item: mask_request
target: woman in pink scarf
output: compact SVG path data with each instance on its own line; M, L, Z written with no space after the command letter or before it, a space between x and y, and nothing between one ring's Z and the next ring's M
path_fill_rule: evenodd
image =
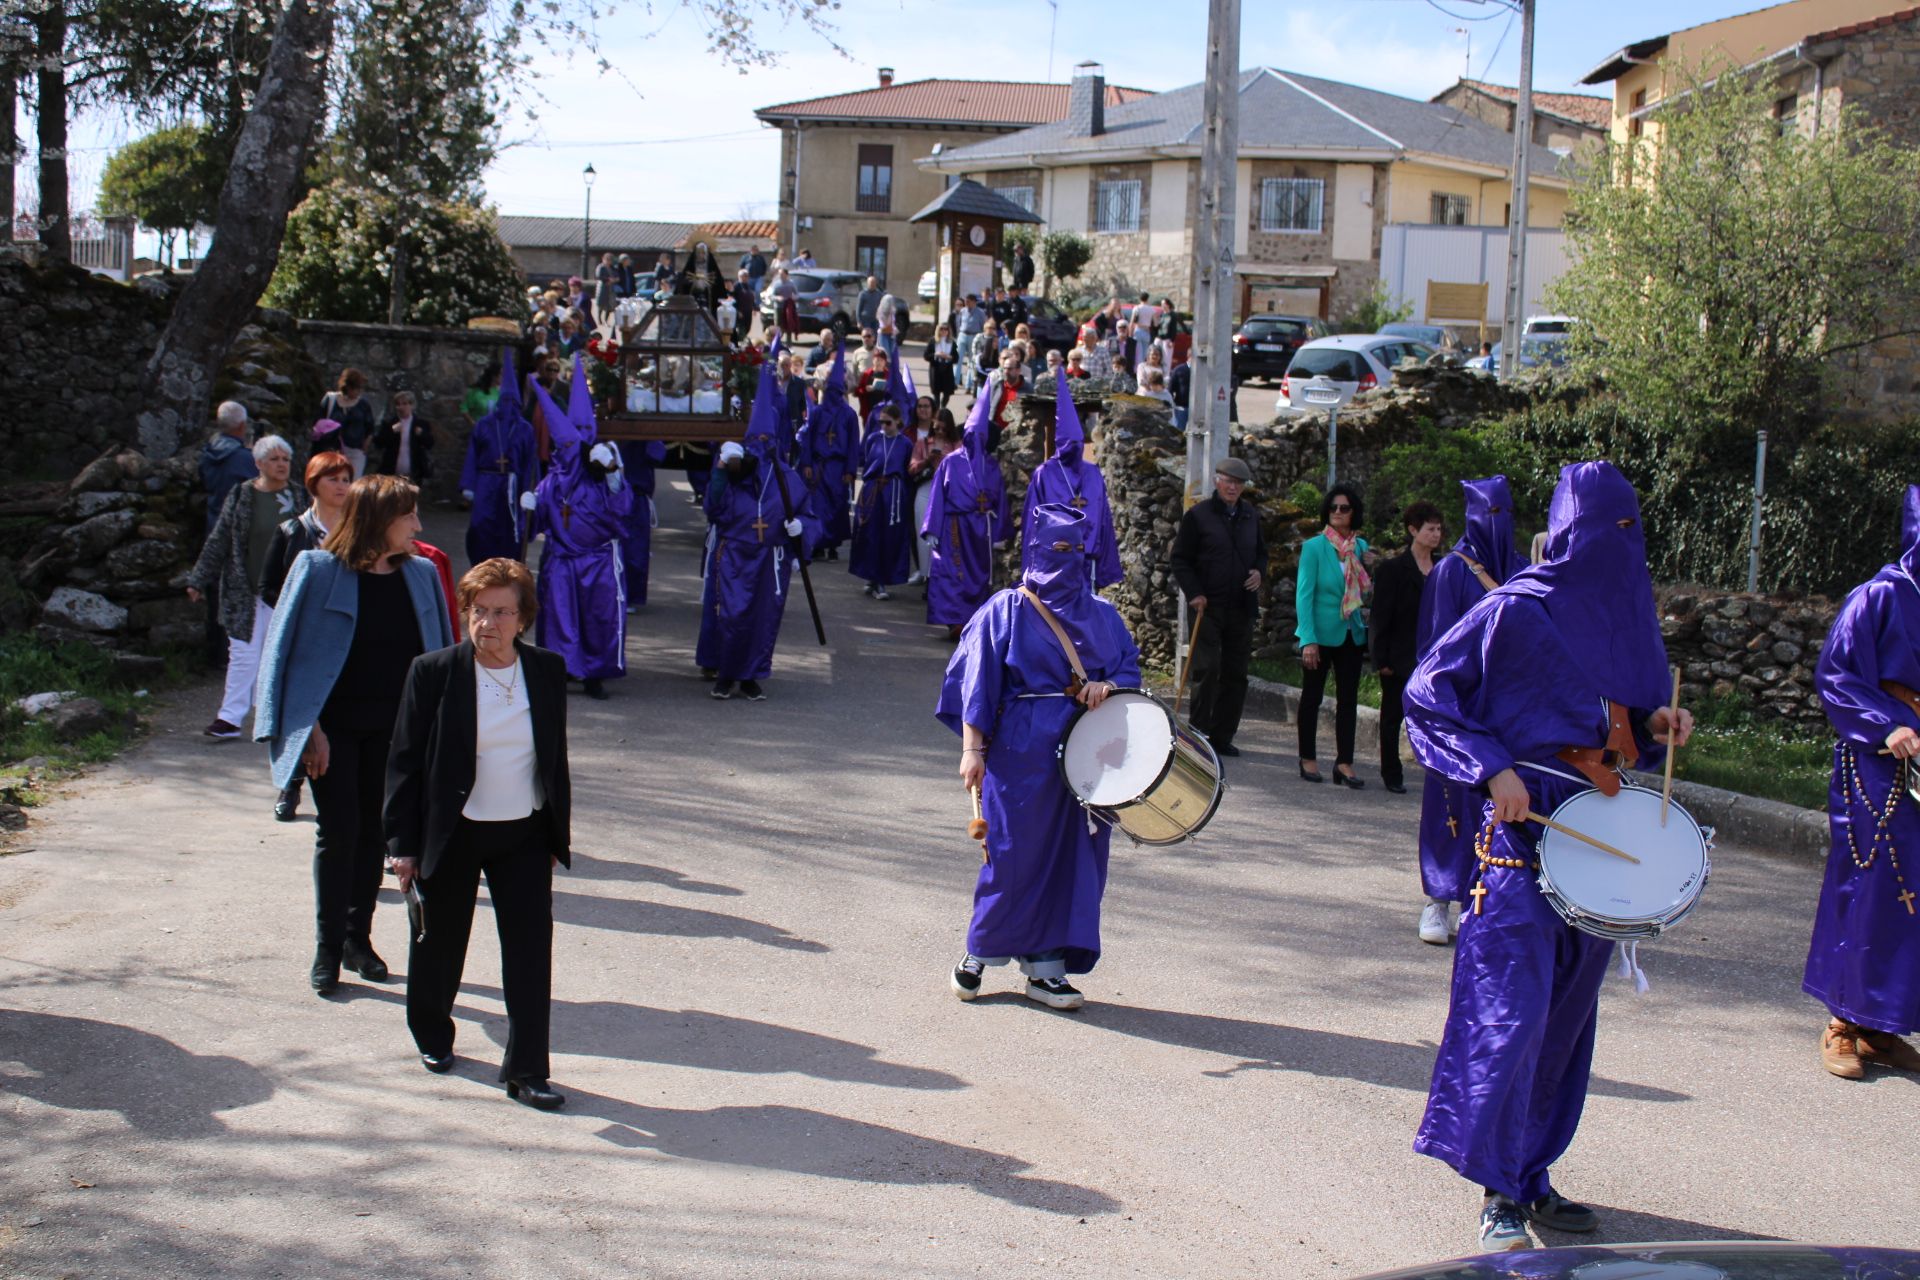
M1324 780L1317 763L1317 731L1320 708L1329 667L1334 673L1337 697L1335 782L1358 790L1364 785L1353 770L1358 685L1367 643L1365 608L1372 584L1363 564L1369 544L1357 534L1364 518L1359 493L1347 485L1335 485L1322 501L1323 532L1304 543L1296 584L1297 634L1302 646L1301 660L1305 672L1298 720L1300 777L1316 784Z

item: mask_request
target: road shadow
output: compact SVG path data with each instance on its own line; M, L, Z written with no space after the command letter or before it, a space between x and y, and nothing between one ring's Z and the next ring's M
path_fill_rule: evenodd
M745 891L732 886L692 879L679 871L650 865L590 857L575 851L568 875L587 880L602 880L657 884L686 893L719 896L743 896Z
M1223 1079L1248 1070L1286 1070L1357 1081L1414 1092L1428 1090L1437 1046L1426 1043L1404 1043L1329 1031L1184 1012L1101 1003L1088 1005L1080 1015L1087 1025L1161 1043L1215 1053L1241 1060L1232 1067L1201 1073ZM1691 1095L1634 1083L1614 1081L1595 1075L1590 1086L1592 1093L1638 1101L1667 1103L1689 1101Z
M773 925L721 913L643 900L609 898L565 892L553 893L555 922L632 933L679 937L736 938L784 950L823 953L829 950L826 945L799 937Z
M1597 1243L1659 1241L1770 1241L1787 1239L1737 1227L1725 1227L1585 1201L1601 1216L1597 1232L1585 1236L1535 1227L1536 1236L1549 1248Z
M652 1150L671 1157L862 1182L915 1186L955 1184L1018 1206L1061 1215L1086 1216L1118 1212L1121 1202L1103 1192L1067 1182L1024 1176L1032 1166L1016 1158L810 1109L778 1105L719 1107L707 1110L679 1110L643 1106L604 1096L569 1091L568 1111L609 1121L598 1136L626 1148Z
M0 1091L31 1098L64 1111L115 1111L141 1133L168 1138L198 1138L225 1133L227 1128L216 1113L262 1103L276 1091L268 1075L238 1058L195 1054L160 1036L120 1024L37 1012L0 1009L0 1062L19 1062L26 1071L0 1067Z

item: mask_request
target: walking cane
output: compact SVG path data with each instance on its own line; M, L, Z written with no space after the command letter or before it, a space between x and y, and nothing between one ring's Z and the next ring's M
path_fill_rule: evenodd
M1203 601L1197 606L1194 624L1187 653L1183 663L1177 687L1174 708L1174 715L1177 720L1188 679L1198 638L1207 603Z

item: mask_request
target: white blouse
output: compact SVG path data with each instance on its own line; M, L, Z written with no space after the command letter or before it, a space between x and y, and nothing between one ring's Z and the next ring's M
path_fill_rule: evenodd
M530 816L541 803L530 706L522 663L517 658L514 667L503 672L475 662L476 710L476 762L474 784L461 816L473 821L488 822L512 821Z

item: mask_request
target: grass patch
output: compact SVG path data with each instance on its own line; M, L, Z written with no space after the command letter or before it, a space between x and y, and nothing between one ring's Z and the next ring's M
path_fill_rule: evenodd
M1280 659L1251 661L1249 665L1250 675L1296 687L1303 687L1305 672L1296 657ZM1378 710L1381 704L1381 688L1377 673L1369 669L1363 669L1358 686L1358 703ZM1334 699L1334 679L1329 672L1324 696L1330 701Z
M119 682L111 652L84 643L46 644L26 635L0 636L0 800L31 807L40 798L32 788L39 782L114 758L138 732L136 715L150 702ZM73 691L101 702L115 717L114 727L70 741L62 741L45 721L30 718L13 706L18 699L46 691ZM170 686L186 678L185 660L172 658L157 685ZM30 771L18 767L29 760L37 761Z

